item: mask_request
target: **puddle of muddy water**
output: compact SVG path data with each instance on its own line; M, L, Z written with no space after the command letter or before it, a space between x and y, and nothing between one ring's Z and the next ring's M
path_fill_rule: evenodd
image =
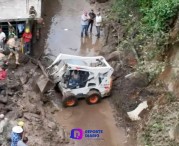
M104 100L100 103L96 105L87 105L83 99L77 107L63 109L55 114L55 117L58 122L61 123L66 130L69 131L74 128L81 128L84 130L103 130L103 132L100 136L101 140L94 139L84 138L80 141L75 141L74 139L75 145L76 146L89 146L87 145L94 146L125 146L126 138L126 134L124 129L122 128L117 128L115 124L116 122L114 119L113 115L113 111L107 100Z
M84 10L88 11L92 8L89 3L85 0L59 0L60 4L62 8L52 19L52 23L50 27L50 31L46 42L46 48L45 53L48 54L52 54L57 56L60 53L70 54L86 56L91 56L96 55L96 53L100 48L100 43L101 39L97 39L95 35L96 33L96 29L94 25L92 34L89 35L89 37L81 39L80 35L81 27L80 23L81 19L81 16Z

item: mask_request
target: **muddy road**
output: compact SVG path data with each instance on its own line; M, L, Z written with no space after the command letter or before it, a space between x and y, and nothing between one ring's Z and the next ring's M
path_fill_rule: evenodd
M57 0L59 1L54 0L55 6L54 10L49 10L53 15L52 11L54 11L54 15L51 19L51 23L47 37L45 45L45 54L49 54L56 57L59 53L63 53L79 55L84 56L92 56L96 55L101 48L101 39L96 39L95 35L96 31L95 27L93 27L93 31L91 35L87 38L80 38L80 17L84 10L88 11L92 8L95 9L95 5L91 5L85 0ZM100 104L90 106L86 104L84 100L79 101L79 105L73 108L68 108L64 109L59 106L60 110L55 115L56 120L68 131L74 128L81 128L85 130L90 129L98 129L103 130L103 134L101 136L101 140L84 139L80 141L73 141L73 145L78 146L124 146L129 145L127 142L127 135L124 128L117 127L115 119L114 120L113 110L108 100L109 99L104 99Z
M81 30L80 21L80 17L84 10L89 11L91 8L96 9L84 0L83 1L79 0L74 0L76 1L70 0L59 0L59 7L61 7L61 9L57 10L55 15L54 15L52 19L52 23L50 27L48 37L46 43L46 48L45 53L55 55L61 53L73 54L77 55L92 56L96 54L100 48L100 40L95 37L96 30L94 26L92 34L90 34L88 38L81 38L80 35L80 28Z

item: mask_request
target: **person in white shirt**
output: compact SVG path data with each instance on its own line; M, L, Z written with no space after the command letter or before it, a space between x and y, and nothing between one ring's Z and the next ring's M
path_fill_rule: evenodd
M0 28L0 48L4 48L4 42L6 38L6 36L4 32L3 33L2 28Z
M85 36L88 36L88 31L87 33L88 29L88 25L89 21L87 20L89 20L89 16L88 16L87 12L83 12L85 13L81 16L81 28L82 26L81 31L81 37L83 37L83 33L85 30Z
M15 36L13 36L10 38L9 39L7 42L8 48L9 46L10 53L8 57L8 60L10 60L10 58L14 55L15 55L16 61L16 65L17 65L21 64L19 62L19 55L18 51L19 47L18 49L19 46L17 42L17 36L13 35Z
M97 34L96 35L99 39L100 35L100 30L102 19L101 14L100 16L100 12L98 12L96 18L96 26Z

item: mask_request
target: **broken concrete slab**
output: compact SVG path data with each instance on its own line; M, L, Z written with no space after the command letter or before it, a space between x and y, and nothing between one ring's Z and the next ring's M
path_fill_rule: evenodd
M132 121L136 121L141 119L139 116L139 115L144 109L148 108L148 106L147 101L145 101L141 103L137 106L137 108L132 111L128 112L127 113L129 117Z
M29 76L27 74L23 74L20 78L20 80L22 84L23 85L27 83L29 79Z

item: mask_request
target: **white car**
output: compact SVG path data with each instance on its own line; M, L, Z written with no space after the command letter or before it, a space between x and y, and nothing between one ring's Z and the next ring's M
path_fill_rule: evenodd
M102 98L106 96L109 96L111 91L112 85L112 79L111 77L113 72L113 68L108 64L104 57L100 56L92 57L84 57L71 55L63 54L59 54L59 55L55 60L47 69L47 73L49 77L56 85L56 89L61 91L61 92L63 96L62 102L64 107L69 107L77 105L78 101L78 98L85 98L87 103L90 104L94 104L98 103L101 99Z

